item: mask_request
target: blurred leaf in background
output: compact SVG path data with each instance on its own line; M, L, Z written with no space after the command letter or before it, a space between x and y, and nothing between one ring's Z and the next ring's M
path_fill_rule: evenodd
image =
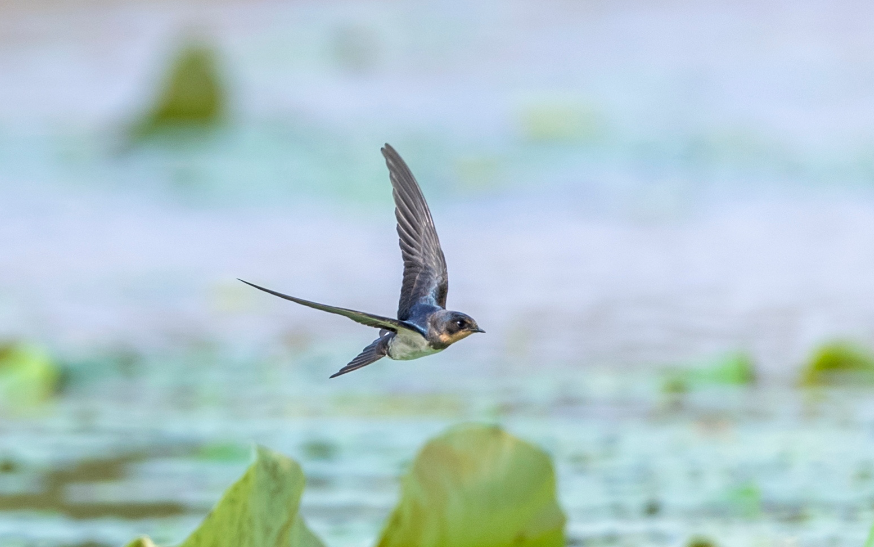
M683 393L696 388L711 386L747 386L755 384L757 376L755 360L749 354L742 352L732 352L720 356L697 367L686 369L671 370L667 373L662 385L662 391L671 394Z
M155 103L144 117L134 126L133 135L134 140L155 136L197 130L212 129L223 120L227 112L227 99L225 86L219 69L218 56L214 48L200 41L185 43L177 53L165 77Z
M542 97L535 101L529 101L520 112L519 123L523 137L529 142L544 144L591 144L604 136L606 132L603 122L593 108L574 97Z
M380 55L380 38L378 32L363 23L350 23L338 26L333 32L331 43L331 57L335 65L349 72L356 73L365 73L370 71L378 64Z
M0 402L0 406L12 409L20 409L30 407L45 401L51 397L58 389L61 377L60 368L47 351L37 346L20 343L8 343L0 345Z
M305 482L305 478L299 465L291 459L262 447L257 447L256 460L243 476L225 492L221 500L196 530L179 547L319 547L323 545L307 527L298 513L299 505ZM147 538L140 538L130 543L127 547L151 547L155 545Z
M870 350L853 343L842 341L834 341L825 344L816 349L811 358L802 372L801 382L803 386L846 385L874 384L874 355Z
M758 485L750 481L734 486L727 491L725 496L725 500L733 513L739 516L752 519L761 515L762 511L762 492Z
M520 546L556 547L565 545L564 528L566 518L556 500L555 475L550 457L543 451L495 427L475 425L456 428L426 444L402 482L401 500L390 518L379 543L379 547L487 547Z

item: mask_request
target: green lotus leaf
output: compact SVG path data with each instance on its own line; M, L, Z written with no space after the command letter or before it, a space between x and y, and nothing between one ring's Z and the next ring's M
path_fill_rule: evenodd
M757 374L755 361L750 354L739 352L725 354L693 368L674 369L667 372L661 386L662 392L670 394L680 394L688 392L694 389L721 386L749 386L756 383Z
M195 531L182 543L179 547L324 547L306 526L298 513L300 498L304 488L305 480L300 466L291 459L262 447L258 447L255 462L238 481L227 490L220 501ZM139 538L126 547L154 547L153 543L147 538Z
M382 547L557 547L565 546L564 527L566 519L557 501L555 476L550 457L543 451L495 427L483 426L465 426L456 428L426 444L402 481L401 500L389 520L378 545Z
M24 408L38 404L48 399L57 391L60 379L60 368L46 351L38 346L16 343L0 344L0 403L7 407L16 408Z
M188 129L208 129L220 123L225 116L227 109L226 91L215 49L202 42L191 41L181 47L166 74L160 93L150 111L133 129L133 137L138 138Z
M817 348L802 373L801 382L802 386L847 385L874 385L874 354L867 348L850 342L840 341L833 341Z

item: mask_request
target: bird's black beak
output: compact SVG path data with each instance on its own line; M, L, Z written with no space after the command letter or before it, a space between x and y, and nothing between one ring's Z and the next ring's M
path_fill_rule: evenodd
M483 333L487 332L478 327L477 328L472 330L472 332L477 333Z

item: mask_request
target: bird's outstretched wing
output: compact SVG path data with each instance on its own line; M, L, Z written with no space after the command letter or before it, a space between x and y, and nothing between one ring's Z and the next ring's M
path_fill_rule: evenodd
M411 308L416 304L422 302L445 308L448 289L448 274L444 256L428 206L417 182L407 165L400 156L388 143L381 150L389 170L396 210L397 228L404 265L403 279L398 311L398 318L402 320L409 318Z
M390 334L386 336L382 336L362 350L362 352L344 367L334 374L329 377L334 378L353 371L368 365L378 360L387 355L388 345L389 340L395 334Z
M370 327L374 327L396 332L400 329L412 330L424 335L422 329L414 324L403 321L349 309L331 306L310 301L287 295L268 289L240 279L244 283L262 291L299 304L323 311L343 316Z

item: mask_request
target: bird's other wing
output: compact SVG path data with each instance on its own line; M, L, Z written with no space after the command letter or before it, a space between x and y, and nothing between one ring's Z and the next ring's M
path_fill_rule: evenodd
M240 279L244 283L260 290L287 300L322 311L340 315L367 326L383 329L396 332L400 329L412 330L425 335L421 328L416 325L395 319L385 317L349 309L331 306L310 301L287 295L268 289Z
M329 377L334 378L353 371L368 365L378 360L387 355L388 346L388 342L394 334L390 334L387 336L382 336L362 350L362 352L344 367L334 374Z
M448 274L444 256L428 205L416 180L403 159L388 143L381 150L390 173L394 199L396 207L397 229L404 265L403 279L398 311L398 319L409 319L411 309L416 303L424 302L445 308L448 289Z

